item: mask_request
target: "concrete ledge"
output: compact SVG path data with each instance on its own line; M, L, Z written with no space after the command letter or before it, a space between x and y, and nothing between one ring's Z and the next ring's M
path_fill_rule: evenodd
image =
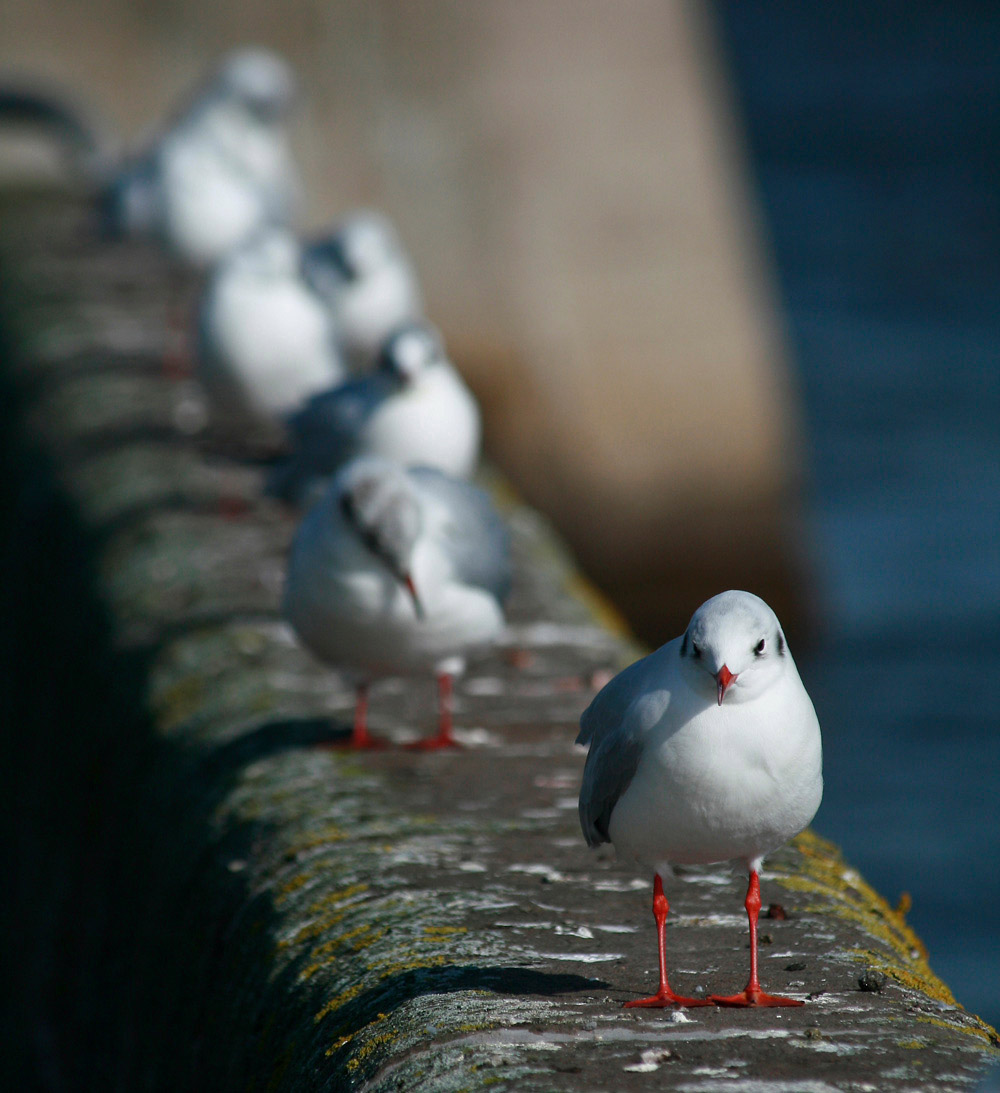
M572 744L577 716L604 675L637 654L607 612L601 615L544 521L494 484L513 527L518 568L508 644L468 674L457 689L456 720L467 747L457 754L341 754L321 747L347 728L352 697L344 681L302 653L276 612L291 521L259 495L260 469L219 450L199 424L198 391L160 375L166 271L155 256L134 247L99 248L82 233L78 210L58 203L10 199L1 236L5 312L17 340L14 363L32 427L50 453L95 544L98 581L114 626L115 665L140 664L148 714L138 719L133 756L102 752L116 782L129 779L87 876L99 915L69 940L95 949L81 967L115 966L119 1029L94 1051L105 1086L134 1089L619 1090L664 1086L687 1090L967 1090L997 1054L995 1031L956 1005L905 921L823 840L809 832L770 861L762 879L765 900L784 908L763 924L762 979L770 990L809 993L809 1004L795 1011L621 1011L621 1003L653 985L655 956L648 879L585 849L575 815L582 756ZM674 982L684 992L736 990L747 975L742 876L717 867L693 871L672 886L669 936ZM387 680L372 690L372 725L398 741L426 731L433 721L433 688Z

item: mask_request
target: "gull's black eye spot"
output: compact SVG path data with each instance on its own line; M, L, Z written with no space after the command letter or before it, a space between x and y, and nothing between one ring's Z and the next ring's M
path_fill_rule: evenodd
M696 644L692 642L692 654L694 659L700 659L702 654L700 647Z
M755 655L760 656L764 654L765 648L765 639L762 638L757 644L754 649Z

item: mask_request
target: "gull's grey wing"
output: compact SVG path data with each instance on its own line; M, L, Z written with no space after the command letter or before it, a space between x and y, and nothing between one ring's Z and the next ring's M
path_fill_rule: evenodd
M675 639L632 664L619 673L601 689L580 717L580 731L576 739L577 744L599 744L606 733L617 727L622 721L626 711L636 697L645 687L646 680L662 671L664 663L680 639Z
M608 825L615 806L634 776L642 749L644 728L655 709L654 721L669 701L669 692L656 684L660 681L666 682L667 667L677 651L681 639L677 638L629 666L613 678L595 697L581 716L577 744L590 744L582 782L579 803L580 822L588 845L593 846L609 841ZM658 692L651 707L647 700Z
M439 530L442 535L441 544L451 560L454 573L464 584L488 591L502 604L508 596L511 582L511 562L509 532L487 494L476 486L453 478L433 468L417 467L409 472L423 493L446 509L449 517Z
M287 425L293 451L289 457L275 467L268 478L267 492L287 500L296 500L302 497L313 480L331 475L341 466L360 452L360 434L370 417L397 388L394 379L381 371L351 380L314 396L288 419Z
M642 744L639 736L620 725L614 730L605 732L600 740L591 747L584 770L579 801L579 814L582 829L588 845L592 847L610 841L608 827L614 807L631 782L638 765Z

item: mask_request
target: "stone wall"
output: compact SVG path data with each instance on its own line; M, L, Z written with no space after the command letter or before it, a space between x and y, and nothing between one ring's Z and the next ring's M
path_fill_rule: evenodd
M675 1088L693 1091L967 1090L996 1053L996 1033L956 1005L905 921L824 840L808 832L772 859L762 877L765 902L782 906L761 924L764 986L809 996L798 1010L622 1011L621 1003L654 985L655 953L648 878L583 845L575 811L583 754L572 743L579 713L606 675L638 654L610 611L581 580L545 521L487 473L513 529L517 563L508 639L458 684L456 713L463 750L446 754L338 752L323 746L345 735L353 696L342 677L308 658L276 613L292 517L260 496L260 465L215 440L198 387L163 375L168 270L157 255L139 246L97 246L79 209L63 200L7 196L0 239L0 292L10 384L4 440L12 475L5 497L5 616L20 628L2 644L9 758L2 766L15 815L3 841L15 851L19 883L5 907L12 983L7 1064L20 1063L33 1087L55 1090L577 1090ZM672 883L669 943L675 984L687 992L735 990L746 980L745 877L713 866ZM433 723L433 684L387 680L372 689L372 725L395 743L429 731Z

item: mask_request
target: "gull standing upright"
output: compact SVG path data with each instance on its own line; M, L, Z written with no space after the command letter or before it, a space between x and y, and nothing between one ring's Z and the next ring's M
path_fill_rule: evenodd
M227 54L195 101L142 152L121 170L104 194L102 211L106 227L116 234L158 237L171 253L189 265L206 266L267 224L288 224L299 196L299 185L288 143L288 120L295 96L295 80L287 64L275 54L262 48L242 48Z
M367 730L367 692L370 681L383 675L437 674L440 710L438 735L414 745L425 749L453 746L451 703L453 677L463 672L467 655L494 642L504 627L503 605L511 580L507 530L483 491L429 468L406 469L382 459L364 458L346 465L301 523L291 549L283 610L304 644L321 660L346 669L357 681L357 700L351 744L359 748L375 746Z
M625 1005L657 1007L672 1005L793 1006L802 1002L762 992L757 967L757 923L761 902L758 876L764 857L805 828L814 816L822 796L821 730L775 614L762 599L744 591L727 591L708 600L695 612L685 633L618 674L598 694L583 715L577 743L590 744L579 801L581 825L589 846L611 841L618 854L654 868L653 911L658 933L659 989L655 995ZM665 921L669 907L661 883L671 864L703 864L732 860L744 862L750 875L745 905L749 922L751 954L749 982L740 994L697 999L678 996L668 986L665 953Z
M379 370L312 397L287 423L294 451L286 461L276 467L268 482L268 492L293 502L301 502L318 479L327 478L350 459L363 455L379 456L407 466L430 466L456 477L468 478L478 462L481 428L478 405L449 360L439 336L428 323L403 325L384 345Z
M305 275L331 308L336 322L343 350L354 371L365 371L374 363L387 337L403 324L415 322L423 318L423 305L416 274L396 231L387 218L373 211L364 210L352 214L341 221L333 232L307 245L304 258Z
M270 227L235 249L214 268L200 299L198 314L198 371L224 418L268 429L284 426L284 419L308 397L342 382L347 376L329 309L302 278L302 247L291 231Z

